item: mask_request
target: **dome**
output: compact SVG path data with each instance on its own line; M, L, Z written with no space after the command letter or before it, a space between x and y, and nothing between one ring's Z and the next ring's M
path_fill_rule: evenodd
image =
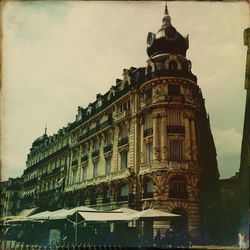
M48 137L46 133L44 135L39 137L32 143L32 147L36 147L42 145L47 138Z
M158 32L155 34L150 32L148 35L147 42L148 47L147 48L147 53L149 57L153 56L157 54L167 53L172 54L179 54L185 56L186 56L186 52L188 48L188 37L184 37L172 26L171 22L171 18L168 13L167 6L166 8L164 17L162 21L162 25Z

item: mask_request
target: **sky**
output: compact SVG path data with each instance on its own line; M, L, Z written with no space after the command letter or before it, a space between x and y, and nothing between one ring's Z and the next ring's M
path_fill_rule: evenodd
M47 124L49 136L55 133L61 128L74 120L78 106L86 107L89 103L94 101L97 93L105 93L116 82L116 78L122 79L123 68L138 67L144 67L148 58L146 51L146 40L148 32L155 32L160 28L164 10L164 2L138 2L130 1L126 2L56 1L26 1L22 2L14 1L9 1L4 3L2 10L3 48L3 67L1 97L1 134L1 147L2 179L21 176L25 167L26 158L32 143L36 138L42 135ZM198 84L201 88L205 99L206 109L210 116L211 127L217 151L217 157L221 178L227 178L234 175L239 169L245 102L244 80L247 48L243 42L243 30L249 26L248 14L248 4L244 2L171 2L167 5L172 21L172 25L183 35L189 34L189 49L186 57L192 61L192 71L198 78Z

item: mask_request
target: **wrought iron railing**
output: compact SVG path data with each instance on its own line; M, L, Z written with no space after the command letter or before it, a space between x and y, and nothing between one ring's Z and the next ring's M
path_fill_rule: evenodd
M118 142L118 147L128 144L128 137L127 137L120 139Z

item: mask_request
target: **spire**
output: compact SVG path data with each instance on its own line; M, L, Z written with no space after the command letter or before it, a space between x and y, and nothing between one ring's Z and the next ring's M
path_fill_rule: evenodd
M167 1L165 1L165 5L164 18L162 20L162 25L161 29L164 29L170 26L171 26L171 18L169 14L167 5Z
M167 1L165 1L165 14L164 12L165 16L169 15L167 5Z
M43 134L47 135L47 123L46 121L45 128L45 133Z

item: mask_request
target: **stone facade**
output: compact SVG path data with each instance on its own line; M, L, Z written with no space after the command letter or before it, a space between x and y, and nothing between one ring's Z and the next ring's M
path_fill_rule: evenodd
M186 51L189 45L188 37L184 37L172 26L170 17L166 8L161 28L156 34L149 33L147 41L147 51L149 58L145 67L124 69L122 80L117 79L116 84L109 89L104 95L97 94L96 101L89 104L87 108L78 107L78 111L75 121L60 130L52 136L45 134L34 141L27 160L27 166L23 175L23 189L22 204L23 208L38 207L43 210L82 205L108 210L124 206L140 210L151 207L169 212L177 213L183 216L181 227L188 230L193 238L199 238L202 233L201 227L202 223L201 204L200 200L202 180L210 173L207 179L211 183L202 185L207 187L219 178L213 140L201 90L197 84L197 77L191 73L191 62L186 57ZM161 227L163 222L157 222L155 226Z

